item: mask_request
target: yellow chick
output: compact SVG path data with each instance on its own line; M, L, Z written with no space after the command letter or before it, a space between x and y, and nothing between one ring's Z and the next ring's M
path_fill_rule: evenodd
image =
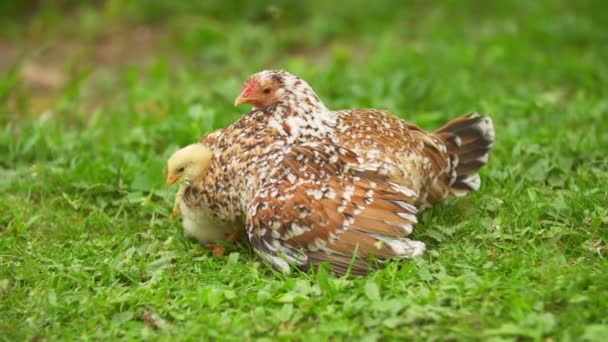
M169 186L183 179L184 181L177 192L172 213L173 217L181 216L186 236L193 238L202 245L208 245L215 241L225 239L233 241L238 240L239 232L245 228L233 222L226 222L219 219L206 206L202 204L198 189L204 186L204 179L213 158L213 152L203 144L196 143L187 146L175 152L169 159L167 163L166 185Z

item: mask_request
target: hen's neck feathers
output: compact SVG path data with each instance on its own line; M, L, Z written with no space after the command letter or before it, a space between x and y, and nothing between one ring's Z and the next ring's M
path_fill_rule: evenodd
M273 126L278 129L280 134L284 132L293 139L328 136L333 136L333 128L337 121L336 114L326 107L306 81L291 75L287 75L283 80L281 100L266 109L266 114L270 116L269 125Z
M323 103L315 93L311 86L304 80L292 76L284 78L283 92L281 101L279 102L292 108L296 108L301 109L302 114L321 114L326 115L332 113Z

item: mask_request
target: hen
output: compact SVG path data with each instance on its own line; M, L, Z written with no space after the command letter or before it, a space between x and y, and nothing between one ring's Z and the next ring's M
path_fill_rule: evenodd
M176 197L176 204L180 208L186 233L202 243L218 238L243 222L241 217L245 217L248 236L252 246L263 258L282 271L289 271L290 264L305 267L325 261L331 263L335 272L343 274L351 267L353 273L364 274L368 269L365 259L373 255L381 259L393 257L414 257L422 254L426 248L423 243L405 238L411 233L417 209L411 204L413 193L408 189L390 181L384 176L357 166L360 160L354 153L329 143L316 142L288 145L271 142L259 152L260 145L253 146L229 133L243 134L242 130L232 127L223 131L221 136L208 135L199 143L183 148L189 153L177 163L169 161L169 170L193 171L190 182L181 188Z
M235 100L235 105L248 103L269 114L268 124L276 129L279 134L289 140L296 136L305 140L325 138L337 145L351 150L362 157L367 168L377 169L380 174L387 175L393 181L408 187L415 193L415 204L420 207L426 207L452 194L460 196L480 187L478 169L487 162L488 152L494 140L494 127L489 117L470 114L454 120L434 132L429 133L412 124L405 122L388 112L374 109L358 109L331 111L322 102L307 82L285 71L266 70L252 75L247 82L240 96Z
M337 273L345 273L349 269L360 275L370 270L366 260L373 255L380 259L412 257L422 254L426 248L423 243L405 238L411 233L418 207L431 204L451 193L461 195L480 186L477 171L487 160L487 153L494 137L491 120L474 114L454 120L435 132L428 133L385 112L374 110L353 110L332 112L325 107L306 82L285 72L267 71L252 76L235 104L250 103L257 107L229 127L209 134L200 141L196 152L210 156L208 165L188 188L183 201L189 212L205 213L191 222L193 226L208 226L209 219L237 224L244 221L250 242L260 256L282 271L288 271L291 264L305 268L325 261L329 262Z

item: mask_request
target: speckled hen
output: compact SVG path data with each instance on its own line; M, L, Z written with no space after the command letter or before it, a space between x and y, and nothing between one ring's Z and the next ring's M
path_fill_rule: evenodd
M287 144L281 140L271 140L272 129L264 133L269 138L256 137L253 131L238 127L249 118L246 116L233 126L219 132L208 135L194 148L185 148L208 158L204 168L197 168L203 175L192 175L193 182L179 191L177 200L187 234L206 242L245 222L249 240L260 256L282 271L288 271L291 265L305 267L325 261L330 262L337 273L345 273L350 265L354 273L361 274L368 270L366 258L373 255L379 258L401 257L406 258L421 255L425 249L425 244L407 238L416 220L416 207L411 204L415 195L411 190L389 180L374 170L367 170L362 164L363 160L351 151L327 142L315 142ZM249 123L263 130L267 128L261 115ZM353 255L357 256L352 265Z
M419 207L427 207L451 194L461 196L480 187L478 169L487 162L488 153L494 140L494 129L490 117L471 114L455 119L436 131L429 133L412 124L406 122L386 111L374 109L356 109L332 111L325 106L306 81L285 71L266 70L252 75L246 83L245 88L234 104L249 104L266 112L269 117L268 124L276 129L278 134L291 141L298 137L305 140L323 137L338 146L348 148L363 158L365 166L387 176L393 181L408 187L415 193L415 204Z
M408 239L419 207L436 201L450 193L461 194L479 188L478 168L485 163L488 150L493 138L492 124L489 118L471 115L456 119L434 133L428 133L385 112L374 110L329 111L305 82L285 72L266 71L252 76L235 104L250 103L258 107L227 128L208 134L199 143L210 152L208 165L199 181L186 191L183 200L188 207L203 211L223 221L239 223L244 221L250 242L259 255L278 269L288 272L290 264L305 267L327 261L337 273L344 273L350 267L354 273L364 273L368 270L367 257L374 255L378 258L407 258L423 254L426 246L421 242Z

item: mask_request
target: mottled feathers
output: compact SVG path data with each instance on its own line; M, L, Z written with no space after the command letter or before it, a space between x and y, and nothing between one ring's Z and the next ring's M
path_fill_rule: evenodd
M336 270L346 270L355 253L357 257L352 265L353 272L362 273L367 271L365 259L371 256L381 258L417 256L423 254L425 247L423 243L407 239L416 220L417 209L411 204L413 194L410 190L392 182L388 178L367 170L352 167L356 162L357 157L353 152L330 144L310 143L291 147L266 183L262 185L249 205L247 216L247 230L253 246L260 252L261 256L278 268L287 271L289 262L302 267L325 261L330 262Z
M250 104L258 108L246 114L229 127L207 135L199 142L210 150L213 156L205 173L191 193L194 199L186 204L211 216L213 220L245 223L250 242L258 254L278 269L287 272L292 264L304 268L328 261L336 272L344 273L349 269L358 274L367 272L369 257L374 256L380 259L413 257L424 253L425 244L406 238L412 232L418 210L451 195L462 195L479 188L478 169L487 162L487 155L495 137L492 122L488 117L472 114L453 120L435 132L427 132L398 118L386 111L372 109L328 110L306 81L283 71L263 71L250 78L234 104ZM201 225L211 221L200 219Z

